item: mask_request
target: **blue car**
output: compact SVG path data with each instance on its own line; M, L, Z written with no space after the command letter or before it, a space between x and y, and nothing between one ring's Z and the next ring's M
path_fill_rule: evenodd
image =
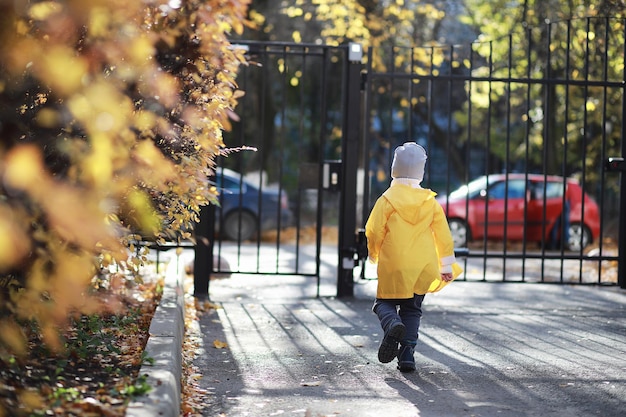
M221 238L229 240L242 241L249 240L257 236L259 232L286 227L291 225L293 214L289 208L288 199L286 191L267 188L260 188L243 178L241 174L225 168L218 168L216 172L215 183L219 193L219 204L215 212L216 222L215 227Z

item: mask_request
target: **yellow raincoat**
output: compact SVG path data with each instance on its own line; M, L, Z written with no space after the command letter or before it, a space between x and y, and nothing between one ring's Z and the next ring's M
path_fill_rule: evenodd
M414 294L424 294L441 290L448 282L441 280L441 272L451 272L456 279L463 271L455 260L453 239L443 209L435 198L436 193L428 189L417 188L401 183L393 183L377 201L366 224L366 235L368 242L368 255L371 262L378 263L378 278L377 299L403 299L412 298Z

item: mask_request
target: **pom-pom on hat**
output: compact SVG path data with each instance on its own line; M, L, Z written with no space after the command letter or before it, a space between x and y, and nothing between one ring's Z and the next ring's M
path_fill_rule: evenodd
M396 148L394 152L394 156L391 168L391 174L392 178L409 178L418 180L420 183L423 179L425 163L427 158L426 152L424 148L415 142L407 142Z

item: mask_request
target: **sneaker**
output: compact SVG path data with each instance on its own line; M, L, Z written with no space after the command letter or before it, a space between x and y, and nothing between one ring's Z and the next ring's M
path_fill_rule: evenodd
M402 372L412 372L416 370L416 367L414 357L414 347L409 345L401 345L398 355L398 364L397 368Z
M401 339L404 337L406 330L405 326L400 322L395 322L385 334L378 351L378 358L381 363L390 363L398 354L398 345Z

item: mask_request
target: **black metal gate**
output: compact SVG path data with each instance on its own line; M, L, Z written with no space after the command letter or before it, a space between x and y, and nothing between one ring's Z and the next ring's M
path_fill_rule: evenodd
M438 192L459 245L469 250L464 260L465 279L486 281L615 284L626 270L618 271L624 265L625 221L620 219L626 206L618 203L626 194L618 173L606 172L607 157L624 155L625 114L624 81L624 23L623 19L590 18L551 23L494 41L464 45L411 48L395 48L381 52L369 50L367 74L364 169L367 188L363 193L363 218L389 182L389 170L394 148L405 141L417 141L430 152L424 186ZM617 161L610 165L619 169L622 165Z
M336 227L340 223L341 187L345 185L346 177L342 163L342 143L345 114L347 65L350 51L345 47L275 42L243 42L233 47L245 49L250 64L242 68L237 78L241 90L245 92L236 110L238 121L234 121L232 130L225 133L226 153L217 160L216 177L212 180L219 192L219 205L208 206L201 214L201 221L196 232L198 236L195 261L196 295L208 292L208 276L218 274L300 275L318 279L318 296L320 274L335 274L339 234ZM322 261L324 256L332 258L330 262Z
M196 252L196 272L266 274L305 275L320 279L320 274L337 274L337 296L351 296L355 279L376 279L374 267L365 264L359 234L377 197L388 187L393 148L408 140L425 145L429 155L424 185L438 192L459 245L466 280L620 285L626 288L626 221L620 220L626 206L620 159L607 164L608 158L626 155L626 116L624 43L626 27L622 19L592 18L549 23L491 42L462 45L368 50L364 65L358 43L336 47L312 44L244 42L235 47L245 48L251 62L237 78L245 94L236 110L239 120L225 137L226 146L234 151L217 161L235 181L228 184L227 174L214 178L223 198L219 207L209 206L202 215ZM320 270L325 249L330 255L332 271ZM209 283L202 283L195 293L204 293ZM199 275L196 285L207 280Z

